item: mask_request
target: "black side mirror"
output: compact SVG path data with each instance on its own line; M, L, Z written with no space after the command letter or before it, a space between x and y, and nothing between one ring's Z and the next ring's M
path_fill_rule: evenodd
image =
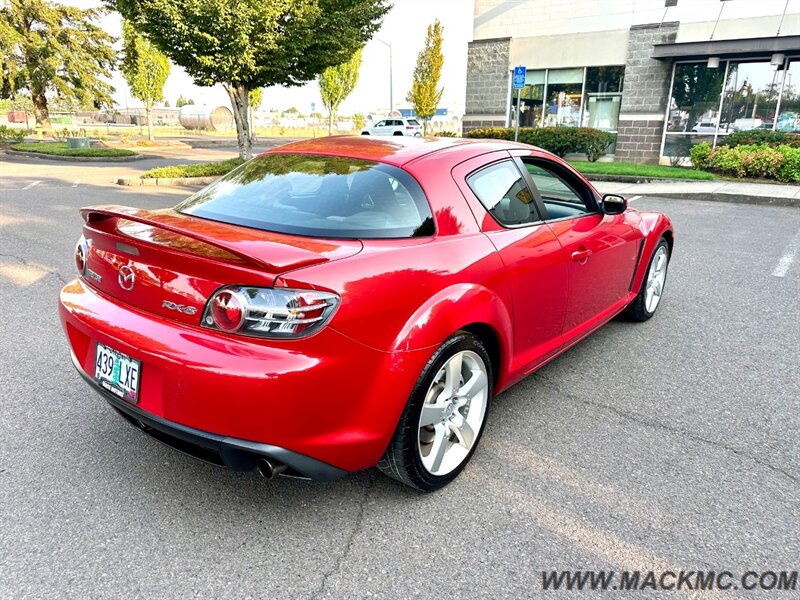
M604 213L610 215L622 214L627 208L627 200L622 196L614 194L605 194L602 199L602 208Z

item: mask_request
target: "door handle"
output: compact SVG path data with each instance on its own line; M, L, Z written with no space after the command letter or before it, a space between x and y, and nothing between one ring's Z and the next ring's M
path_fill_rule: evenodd
M582 248L570 254L572 261L581 263L585 263L588 259L592 253L592 251L586 248Z

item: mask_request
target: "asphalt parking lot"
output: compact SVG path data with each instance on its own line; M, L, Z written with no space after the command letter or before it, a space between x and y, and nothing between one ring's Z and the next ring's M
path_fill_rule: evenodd
M136 432L90 391L72 367L55 308L58 290L74 276L72 252L82 224L76 208L106 202L152 208L172 205L188 193L182 189L126 188L109 184L117 173L143 167L10 160L0 156L0 591L1 598L531 598L540 597L542 569L798 571L800 552L800 263L795 260L778 276L778 265L800 231L800 210L643 197L633 207L667 211L677 228L676 245L663 302L656 317L643 325L614 321L495 400L480 448L460 478L436 494L420 495L371 470L325 485L226 472L179 454ZM550 597L592 597L587 593L547 592ZM762 597L797 598L798 592L771 592ZM749 597L740 589L716 597ZM645 591L628 597L666 597ZM691 597L698 592L675 592L666 596Z

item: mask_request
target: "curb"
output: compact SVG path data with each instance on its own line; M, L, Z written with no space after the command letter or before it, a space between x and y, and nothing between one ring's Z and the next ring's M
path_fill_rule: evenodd
M172 178L144 178L134 177L118 178L115 184L125 186L158 186L162 187L173 186L204 186L210 184L219 179L219 176L211 176L209 177L194 177Z
M744 194L722 193L704 193L700 192L696 193L680 192L649 192L645 195L649 196L669 199L703 201L714 202L724 202L738 204L749 204L778 207L800 208L800 199L796 198L787 198L768 196L760 196Z
M681 183L688 183L707 182L713 180L685 179L680 179L657 177L626 175L589 174L584 173L580 174L591 181L630 183L668 183L672 182Z
M9 154L42 159L69 162L128 162L145 159L145 155L137 154L132 156L110 157L67 156L60 156L41 153L15 150L9 148Z

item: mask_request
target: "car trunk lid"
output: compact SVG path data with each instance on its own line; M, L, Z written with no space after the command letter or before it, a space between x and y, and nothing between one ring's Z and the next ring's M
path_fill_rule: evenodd
M322 240L256 230L181 214L171 209L152 211L114 206L83 208L84 232L88 247L85 280L102 292L138 309L189 324L198 324L207 300L220 286L238 284L271 287L277 277L290 271L351 256L361 251L362 243L354 240Z

